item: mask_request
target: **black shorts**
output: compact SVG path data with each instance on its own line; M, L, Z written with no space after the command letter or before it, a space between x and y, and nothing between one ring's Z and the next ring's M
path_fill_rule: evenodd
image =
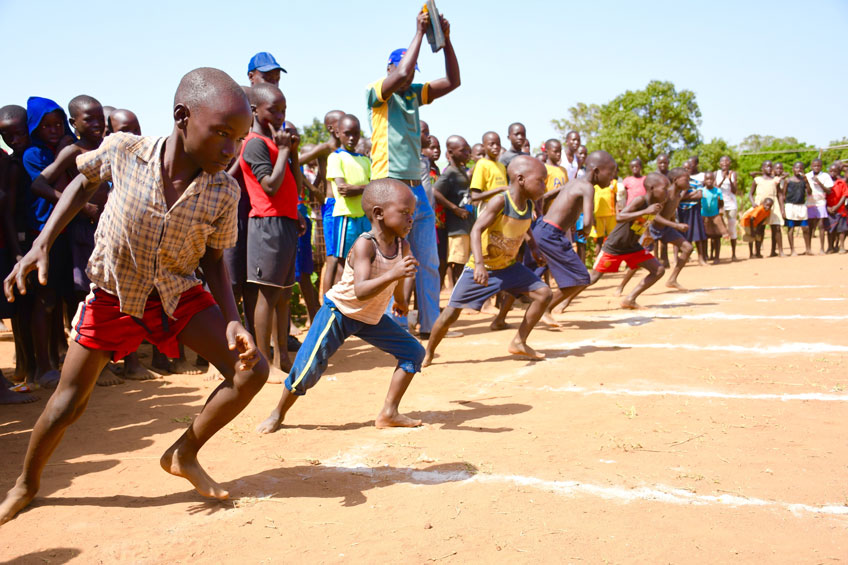
M242 194L238 208L237 231L238 235L236 245L223 251L223 260L228 270L232 285L241 285L246 282L247 274L247 230L250 208L249 199L246 194Z
M248 222L247 245L247 282L285 288L293 286L295 282L295 264L298 241L298 222L294 219L283 217L251 217Z

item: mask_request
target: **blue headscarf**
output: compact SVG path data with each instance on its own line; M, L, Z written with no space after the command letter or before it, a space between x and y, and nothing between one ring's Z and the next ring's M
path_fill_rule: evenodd
M47 114L59 110L62 114L66 134L73 135L65 113L61 106L52 100L40 97L30 97L27 102L27 124L32 145L24 152L22 162L32 181L39 176L43 170L55 160L55 155L52 149L47 147L43 141L33 134ZM35 196L30 193L31 198L30 205L30 224L33 229L41 231L54 206L51 202Z

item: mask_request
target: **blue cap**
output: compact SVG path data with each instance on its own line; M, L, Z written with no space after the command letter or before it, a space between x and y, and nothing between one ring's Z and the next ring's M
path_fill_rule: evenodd
M406 48L400 48L393 51L390 55L388 63L389 64L397 66L400 62L404 55L406 54L407 50ZM420 70L416 62L415 68L416 72Z
M250 60L248 67L248 73L255 70L262 72L266 72L277 69L285 73L288 72L280 66L272 54L265 52L261 52L254 55Z

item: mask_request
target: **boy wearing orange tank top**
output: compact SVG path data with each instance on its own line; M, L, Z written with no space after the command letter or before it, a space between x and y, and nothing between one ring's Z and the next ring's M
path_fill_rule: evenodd
M398 406L415 373L420 370L425 351L418 341L385 314L389 301L394 297L393 312L400 317L406 315L408 308L405 298L411 290L418 262L411 254L409 244L404 239L411 229L416 202L414 195L408 186L397 180L382 178L370 182L363 192L361 205L373 228L355 241L347 258L341 280L326 293L324 303L316 315L285 382L285 388L278 404L269 416L256 430L260 433L271 433L277 430L296 399L317 383L327 368L329 359L348 337L355 335L395 357L398 363L393 375L384 406L375 421L375 427L417 427L422 422L399 414Z

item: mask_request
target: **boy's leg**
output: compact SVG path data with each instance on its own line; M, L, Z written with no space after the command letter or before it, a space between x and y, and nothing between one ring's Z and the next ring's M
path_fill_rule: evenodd
M787 226L786 231L787 239L790 250L790 255L795 255L794 244L794 226Z
M122 375L125 379L132 380L148 380L158 378L155 374L140 363L138 353L137 351L127 355L124 360L124 371Z
M427 344L425 356L422 363L422 367L427 367L432 363L433 357L436 349L443 338L448 331L450 327L458 318L462 309L449 306L447 306L442 312L434 324Z
M424 349L418 341L394 322L387 316L383 316L376 326L364 324L354 334L365 341L394 356L397 360L398 364L395 370L382 408L375 420L376 428L397 427L416 427L421 425L421 420L410 418L399 413L399 403L416 373L420 371L425 354ZM435 333L435 325L432 332Z
M632 269L628 268L625 273L620 283L615 292L615 295L620 297L623 293L626 286L636 273L636 269Z
M528 307L523 318L516 335L508 347L509 354L521 355L536 359L543 359L545 355L532 349L526 342L528 336L550 304L552 296L552 290L546 285L528 292L528 294L532 301Z
M51 289L39 285L36 290L32 313L31 324L34 348L35 368L33 377L35 383L45 388L53 388L57 386L60 376L59 372L51 362L49 348L49 344L52 340L52 328L54 321L53 315L56 308L56 293Z
M490 329L493 331L498 331L509 328L509 324L506 323L506 316L513 307L516 297L508 293L501 293L500 295L501 302L496 316L490 324Z
M812 255L811 246L811 235L810 231L809 226L802 226L801 230L805 245L805 255Z
M292 287L287 287L282 289L275 308L276 316L276 334L277 340L275 350L275 361L278 369L285 373L289 372L291 368L291 360L288 354L288 341L291 324L290 315L290 300L292 291Z
M228 498L228 493L206 473L197 460L197 452L213 435L242 411L267 380L268 364L263 356L251 370L238 370L240 362L237 351L229 349L226 336L226 322L219 308L214 305L194 315L178 336L179 341L212 363L225 379L211 394L201 411L181 437L163 454L160 463L164 470L171 474L185 478L191 482L200 494L207 497L222 499Z
M686 288L679 284L678 279L679 274L685 266L689 259L693 250L692 244L688 241L682 238L673 243L677 252L676 263L669 278L666 283L667 287L686 292Z
M638 296L659 280L664 275L665 269L656 258L652 257L648 260L643 262L639 265L650 272L634 289L621 303L622 307L630 309L635 309L639 308L636 302Z
M33 499L39 488L42 472L51 455L61 440L67 427L77 420L85 409L99 374L111 358L111 352L88 349L75 342L71 342L57 387L35 425L32 433L24 460L23 469L14 486L0 505L0 524L7 522Z
M719 251L721 243L721 238L718 236L711 237L711 242L713 254L712 253L713 264L719 264L719 259L720 253Z
M273 319L277 303L279 302L283 289L275 286L260 284L256 284L256 299L253 322L255 330L256 344L260 352L270 363L271 355L271 342L273 327ZM268 382L272 384L281 384L286 377L278 367L271 367ZM286 327L286 334L289 332Z

